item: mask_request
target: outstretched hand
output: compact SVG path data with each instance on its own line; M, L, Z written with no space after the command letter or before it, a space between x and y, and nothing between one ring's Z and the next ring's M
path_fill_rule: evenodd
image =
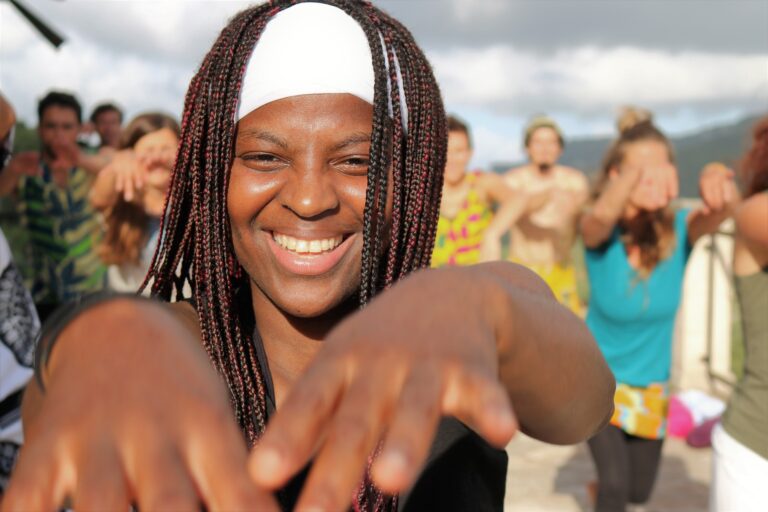
M4 512L59 509L66 501L75 510L128 510L131 503L141 510L199 511L201 502L210 510L278 510L270 494L258 490L248 477L246 469L247 451L243 437L233 417L226 390L198 342L164 309L128 301L114 301L85 312L66 328L53 352L46 380L47 389L30 423L25 426L26 441L0 509ZM111 314L101 326L88 318L94 311L108 307ZM135 318L143 318L138 327Z
M660 166L648 167L642 168L639 180L634 189L630 198L634 205L644 210L651 211L655 211L664 208L674 199L678 196L679 190L677 169L674 165L670 164Z
M38 176L41 172L40 154L35 151L26 151L14 155L2 172L10 174L18 178L25 175L28 176Z
M402 492L413 484L425 461L442 415L454 415L497 447L504 447L518 429L506 390L499 382L496 337L487 311L480 307L483 301L470 296L483 288L462 285L452 270L419 272L372 301L365 309L347 318L327 338L324 346L305 374L297 381L252 454L248 466L255 482L269 489L279 489L314 457L314 462L296 509L340 510L347 506L356 486L360 481L370 455L381 442L381 449L372 467L373 480L384 491L390 493Z
M143 188L147 171L146 163L137 157L133 151L129 149L116 152L111 161L102 172L111 173L114 177L115 191L122 195L123 199L127 202L132 202Z
M700 194L704 204L704 214L720 212L726 209L738 200L738 191L735 184L733 171L721 163L711 163L704 167L700 176L699 185Z

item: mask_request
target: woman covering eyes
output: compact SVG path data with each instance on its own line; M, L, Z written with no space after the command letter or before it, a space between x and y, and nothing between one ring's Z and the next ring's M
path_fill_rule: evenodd
M616 378L615 411L610 424L588 442L598 473L595 511L624 511L628 503L643 504L650 498L658 468L665 435L674 322L681 296L685 267L693 245L700 237L713 232L730 213L737 194L731 173L718 168L706 168L700 175L700 192L704 205L698 208L674 210L671 202L678 194L678 177L671 143L654 124L649 112L631 108L624 111L618 121L620 135L606 153L597 197L593 206L581 219L581 231L585 246L591 296L586 322L592 331Z
M544 283L524 268L506 262L428 271L435 233L446 150L446 118L431 68L405 27L368 3L341 0L324 3L275 1L241 12L224 29L193 79L186 98L180 141L158 248L148 275L156 301L121 298L91 303L60 330L40 369L40 382L30 386L25 405L26 444L1 510L50 510L69 500L74 509L127 510L129 502L147 510L253 510L502 510L507 459L502 449L518 428L549 443L573 443L593 435L610 416L613 379L584 323L556 302ZM178 300L186 283L193 293L189 300Z

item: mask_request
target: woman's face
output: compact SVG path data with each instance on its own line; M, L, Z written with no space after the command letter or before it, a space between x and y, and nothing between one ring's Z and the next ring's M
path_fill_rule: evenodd
M455 130L448 133L447 156L444 177L445 184L454 185L461 183L465 175L472 155L472 151L467 134L462 131Z
M166 192L170 183L170 178L174 160L179 142L176 132L168 128L162 128L141 137L135 144L133 148L136 156L140 161L146 162L148 171L145 180L146 184L161 191Z
M286 98L269 103L250 113L239 122L228 191L228 209L236 256L251 278L252 284L282 310L296 317L313 317L325 313L357 292L360 281L364 215L373 109L369 103L349 94L315 94Z
M666 208L676 194L678 177L676 169L670 160L669 150L666 145L659 141L653 140L633 142L627 146L619 170L613 172L614 177L623 169L638 168L642 171L640 179L632 193L629 202L636 209L654 211Z

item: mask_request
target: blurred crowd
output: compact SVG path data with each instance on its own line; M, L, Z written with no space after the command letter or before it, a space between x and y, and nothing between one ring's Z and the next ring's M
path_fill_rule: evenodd
M665 438L674 327L686 264L697 239L716 232L723 221L736 220L734 272L746 342L745 370L723 417L712 433L715 461L712 498L714 510L741 510L766 496L760 485L768 474L768 319L764 306L768 304L768 117L756 124L750 149L735 169L715 161L700 173L701 205L692 209L677 207L678 181L674 148L648 111L627 107L618 118L616 139L607 149L597 181L591 184L582 171L558 163L567 141L555 119L545 116L532 117L522 136L528 163L499 174L470 169L473 147L471 128L457 116L448 117L447 161L431 266L467 265L504 259L528 267L546 281L555 297L586 322L616 378L615 411L609 425L588 442L599 478L589 488L597 510L624 510L628 503L644 504L651 495ZM181 130L178 120L161 112L145 112L127 121L116 103L99 104L85 120L79 100L69 93L51 91L38 104L39 151L12 153L15 117L8 99L2 99L0 134L3 150L0 194L13 202L28 246L12 251L0 231L0 349L2 353L0 436L0 492L7 481L22 438L18 412L23 386L32 374L34 336L40 325L62 303L102 289L130 292L147 290L145 278L159 241ZM581 292L575 255L584 260L590 293L587 301ZM30 274L22 277L10 254L30 255L23 266Z

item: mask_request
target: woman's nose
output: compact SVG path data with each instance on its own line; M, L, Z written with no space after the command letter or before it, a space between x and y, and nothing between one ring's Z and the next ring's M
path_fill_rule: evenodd
M281 191L281 199L284 206L294 212L297 216L308 219L314 218L337 208L339 204L338 196L330 172L323 165L315 163L294 169L288 181Z

